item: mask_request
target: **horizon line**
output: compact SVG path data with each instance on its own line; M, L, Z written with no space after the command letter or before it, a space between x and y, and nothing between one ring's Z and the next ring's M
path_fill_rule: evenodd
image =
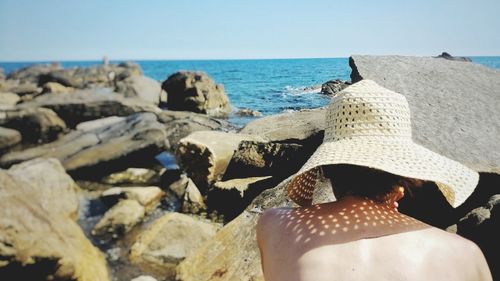
M254 60L282 60L305 59L347 59L353 55L351 55L344 57L282 57L270 58L266 57L246 58L129 58L125 59L121 58L113 59L109 59L109 62L143 61L231 61ZM48 63L81 62L102 62L103 57L100 59L61 59L57 60L51 59L17 60L0 60L0 63ZM467 57L471 58L476 57L499 57L500 55L452 55L458 57ZM433 57L438 56L418 55L382 55L378 54L370 56L403 56L426 57ZM352 54L355 55L361 55L359 54Z

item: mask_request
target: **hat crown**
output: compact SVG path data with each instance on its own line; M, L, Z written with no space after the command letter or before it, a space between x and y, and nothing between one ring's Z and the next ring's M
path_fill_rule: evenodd
M411 140L411 134L410 111L406 98L402 95L382 87L370 80L363 80L350 86L334 96L327 111L326 122L326 127L324 141L336 141L344 139L349 139L357 137L378 137L403 139L407 139Z

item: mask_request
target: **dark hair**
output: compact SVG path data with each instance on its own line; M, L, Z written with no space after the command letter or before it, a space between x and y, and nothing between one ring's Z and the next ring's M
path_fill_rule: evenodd
M353 195L367 197L374 200L378 200L387 194L393 191L396 186L402 186L411 196L413 187L422 185L422 181L392 174L387 172L372 168L361 166L342 164L330 165L322 166L323 173L326 178L330 179L334 193L336 197L342 197L346 195Z

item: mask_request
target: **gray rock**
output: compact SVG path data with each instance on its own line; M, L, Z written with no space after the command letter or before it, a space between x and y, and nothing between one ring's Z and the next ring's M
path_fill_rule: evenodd
M77 193L79 189L56 159L36 159L13 167L8 171L0 170L0 206L4 215L0 217L0 255L2 259L1 266L2 276L12 280L75 280L79 281L98 280L109 280L106 262L99 250L92 245L76 222L79 198Z
M322 107L322 108L302 110L295 112L268 116L252 121L239 131L244 134L258 135L270 141L275 141L305 144L303 145L318 146L322 142L325 126L325 120L326 108Z
M236 116L245 117L261 117L262 115L262 113L256 110L249 109L247 108L242 108L238 110L234 113Z
M185 111L189 111L206 114L213 116L226 117L231 111L231 107L228 99L226 95L222 84L215 84L213 80L204 72L186 72L178 72L171 75L162 84L162 88L167 92L168 98L167 105L170 110Z
M137 97L141 99L149 102L153 104L159 104L162 96L167 94L162 90L160 83L153 79L145 76L139 76L135 75L125 79L121 81L117 82L116 91L117 92L124 94L125 97Z
M126 116L138 112L151 112L158 113L162 111L153 104L138 99L130 98L125 98L121 95L114 93L109 93L87 90L82 91L77 91L73 93L61 94L52 93L39 96L32 101L23 103L18 106L22 108L45 107L53 110L63 119L70 128L74 128L79 123L104 117L115 116Z
M218 228L213 224L203 221L195 219L187 215L176 213L169 213L153 222L151 226L140 235L132 246L130 252L130 260L134 263L147 272L157 273L157 275L167 278L172 278L175 274L175 269L178 263L193 252L201 245L212 238L215 234Z
M473 61L469 58L467 57L457 57L453 56L446 52L444 52L440 55L436 56L436 58L441 58L449 60L458 61L469 62Z
M0 127L0 152L17 144L21 142L21 134L16 130Z
M214 130L228 132L235 130L233 126L226 121L218 119L202 114L185 111L164 111L158 114L158 118L160 122L164 123L167 133L167 140L166 149L174 152L177 148L178 144L181 139L196 131L201 131Z
M337 79L335 80L331 80L322 84L321 89L321 94L330 95L332 96L341 91L350 85L350 83L348 82Z
M0 125L6 127L17 130L21 133L23 142L28 143L39 143L52 141L58 138L58 136L66 130L66 123L53 111L46 108L26 108L24 109L17 109L0 112Z
M122 122L97 128L91 131L74 131L54 142L22 151L5 154L0 160L1 165L9 165L38 157L53 157L59 159L67 171L71 172L72 176L83 177L101 177L107 174L128 168L130 164L148 166L161 149L166 135L162 124L158 123L155 115L151 113L138 113L129 116Z
M11 92L20 96L24 96L26 95L34 97L42 92L42 88L37 87L37 85L32 83L24 83L26 84L21 84L8 88L7 92Z
M500 132L500 103L498 98L500 94L500 71L492 69L473 63L437 59L429 57L375 56L352 56L349 62L352 69L351 78L354 82L364 79L370 79L382 86L405 95L410 105L412 123L413 139L418 143L434 151L464 164L477 171L500 173L500 143L498 139Z

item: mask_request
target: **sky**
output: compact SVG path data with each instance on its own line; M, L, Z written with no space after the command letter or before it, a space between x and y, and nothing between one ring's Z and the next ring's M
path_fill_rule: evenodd
M500 0L451 0L447 1L431 0L408 1L404 0L377 1L309 0L300 1L268 0L237 1L233 0L145 0L141 1L117 0L0 0L0 61L100 60L105 54L112 60L135 59L227 59L347 57L352 54L436 55L444 51L457 55L477 56L500 55Z

